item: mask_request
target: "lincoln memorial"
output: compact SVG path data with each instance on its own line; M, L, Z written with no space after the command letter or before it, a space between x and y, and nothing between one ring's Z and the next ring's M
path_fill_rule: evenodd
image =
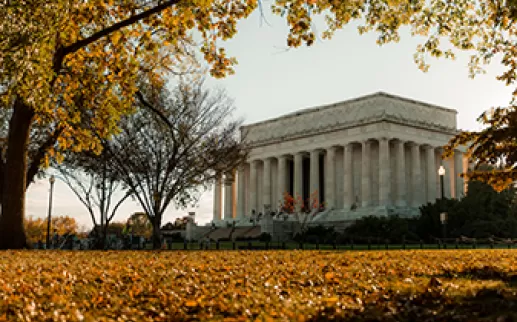
M252 214L264 213L270 209L277 213L286 192L293 196L299 196L305 200L314 195L324 206L314 220L324 222L347 221L369 215L384 215L397 214L406 216L417 215L419 206L428 202L433 202L442 195L438 168L445 167L444 192L446 197L461 197L466 190L466 185L459 174L467 170L468 161L463 152L457 150L451 158L442 159L443 146L458 132L456 125L457 111L381 92L333 104L301 110L293 113L242 127L241 132L250 151L247 162L231 173L222 174L215 184L213 222L247 222Z

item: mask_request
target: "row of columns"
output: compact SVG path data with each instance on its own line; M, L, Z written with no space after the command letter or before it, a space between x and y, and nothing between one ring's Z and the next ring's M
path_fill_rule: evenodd
M224 181L222 175L218 174L215 181L214 187L213 220L221 220L223 217L222 201L223 197L223 182L224 184L224 220L235 218L236 217L237 209L236 199L237 187L235 180L235 172L234 172L224 174ZM240 176L239 181L239 186L244 188L244 176ZM240 189L239 194L245 194L245 189Z
M437 197L438 177L437 170L440 165L435 158L437 150L433 147L399 140L393 140L395 157L395 172L390 165L390 138L377 139L379 146L378 161L379 167L378 176L378 206L408 206L417 207L426 201L433 202ZM277 173L276 182L272 182L271 168L272 158L251 161L249 165L249 177L246 181L246 166L240 166L237 173L238 183L238 200L236 200L236 190L235 173L225 175L225 202L224 218L229 219L244 215L251 210L262 211L262 205L275 205L278 200L272 200L272 186L276 185L279 200L283 200L283 195L288 189L287 183L288 173L288 159L293 158L293 196L303 195L303 157L308 153L304 151L291 155L281 155L277 157ZM365 207L371 206L372 189L371 156L372 139L361 142L361 171L360 184L356 182L356 190L359 186L361 193L361 201L358 205L354 188L354 145L359 142L348 143L343 148L343 208L348 209L353 205ZM320 191L320 152L325 152L324 201L327 209L336 207L337 202L336 179L336 153L340 147L333 146L323 149L316 149L308 152L310 160L309 187L310 192ZM446 168L445 189L447 196L458 197L465 191L463 180L458 174L466 170L466 164L461 152L457 151L453 159L440 162ZM221 219L221 208L222 194L220 177L216 182L214 193L214 219ZM410 146L409 153L411 166L410 173L412 178L406 178L406 143ZM258 192L258 167L262 162L262 191ZM421 147L423 147L424 159L427 166L422 172L421 155ZM396 180L396 190L392 191L391 180ZM262 193L261 205L258 204L258 193ZM411 189L411 199L408 193L407 188ZM397 193L393 199L391 193ZM452 167L455 173L451 175ZM428 195L421 195L424 191Z

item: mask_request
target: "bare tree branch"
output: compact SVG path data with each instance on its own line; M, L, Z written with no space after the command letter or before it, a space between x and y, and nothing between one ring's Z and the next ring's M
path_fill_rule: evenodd
M117 169L119 177L132 191L149 218L154 230L153 238L155 246L159 246L159 230L164 213L172 202L177 208L196 203L200 192L215 178L217 172L234 170L245 158L246 154L238 137L239 122L228 120L233 110L233 104L222 91L213 93L203 87L203 81L188 82L183 80L173 90L162 88L157 91L144 86L137 95L137 112L123 119L120 126L122 132L109 141L105 141L105 148Z
M105 234L105 229L111 221L119 207L132 193L131 189L127 190L123 197L118 200L110 213L111 204L115 201L113 197L115 192L119 191L120 187L118 173L112 166L113 161L109 159L106 152L96 155L89 152L83 152L79 153L69 153L63 164L54 164L54 168L58 170L63 180L69 187L88 210L92 219L95 230L99 224L101 234ZM103 247L107 236L101 235L99 241L98 247Z

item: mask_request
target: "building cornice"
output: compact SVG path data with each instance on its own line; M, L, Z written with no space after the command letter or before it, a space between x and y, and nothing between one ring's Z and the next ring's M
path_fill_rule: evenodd
M450 135L458 133L456 126L456 111L384 93L377 93L371 95L333 105L305 110L292 114L247 126L240 127L242 136L250 146L258 146L305 137L357 127L373 123L384 122L396 123L411 127L418 128Z
M303 115L320 112L326 110L339 107L345 107L354 103L358 103L376 98L387 98L402 102L413 104L424 107L449 113L458 114L457 110L450 108L440 106L417 100L383 92L382 91L355 98L321 106L305 108L300 110L277 117L241 126L241 129L249 129L271 123L274 123L281 120L286 120L298 117Z
M318 135L341 131L356 128L360 128L365 126L384 122L406 126L414 128L439 133L448 136L453 136L461 132L453 128L442 127L431 123L410 121L392 116L384 115L380 117L373 117L354 122L342 123L338 124L338 125L311 131L301 130L292 134L284 136L274 137L267 139L251 141L252 140L245 139L247 146L251 148L255 148L288 141L296 140Z

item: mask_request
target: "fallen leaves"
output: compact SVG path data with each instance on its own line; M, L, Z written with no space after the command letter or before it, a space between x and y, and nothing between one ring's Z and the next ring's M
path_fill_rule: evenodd
M509 250L465 251L326 252L322 251L287 251L130 252L78 252L40 251L0 252L0 321L38 321L42 320L65 321L184 321L188 320L247 321L316 321L336 319L421 321L448 320L496 320L502 316L512 316L517 300L514 284L517 271L517 252Z

